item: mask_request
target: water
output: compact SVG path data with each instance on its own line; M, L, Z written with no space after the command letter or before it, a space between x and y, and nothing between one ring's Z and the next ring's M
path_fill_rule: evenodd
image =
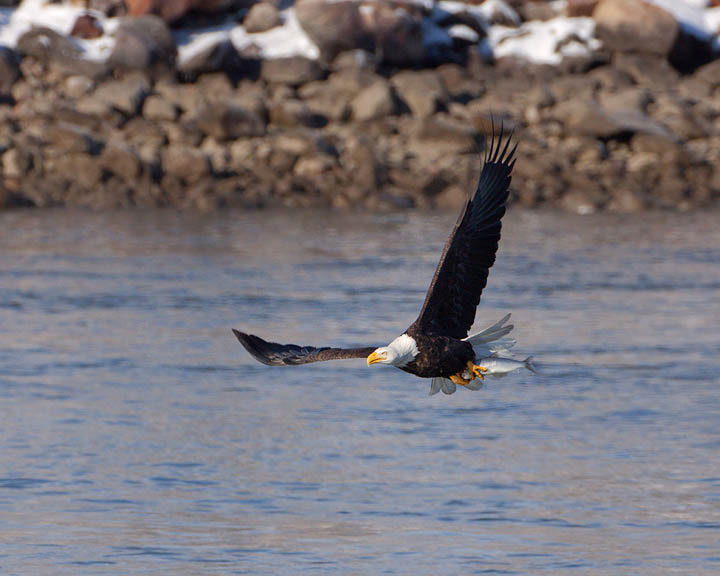
M519 351L536 355L542 374L519 373L489 383L485 390L427 397L429 383L396 370L356 361L272 369L253 362L232 337L231 326L281 341L315 344L386 344L415 318L454 216L278 213L202 217L167 213L95 214L29 211L0 214L0 572L4 574L416 574L717 574L720 570L720 329L720 229L717 214L573 217L559 214L510 211L497 262L478 314L478 329L513 311Z

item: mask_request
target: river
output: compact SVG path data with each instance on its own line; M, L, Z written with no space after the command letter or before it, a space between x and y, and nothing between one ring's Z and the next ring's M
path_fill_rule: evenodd
M385 345L415 320L454 214L362 214L319 212L265 212L199 216L167 212L98 214L67 211L14 211L0 214L0 573L5 575L206 574L566 574L599 575L718 574L720 559L720 213L574 216L512 209L506 217L500 252L478 312L476 330L512 311L518 352L536 357L540 373L517 372L482 389L428 397L429 383L384 365L367 367L362 360L273 369L252 361L232 335L233 326L278 341L304 344Z

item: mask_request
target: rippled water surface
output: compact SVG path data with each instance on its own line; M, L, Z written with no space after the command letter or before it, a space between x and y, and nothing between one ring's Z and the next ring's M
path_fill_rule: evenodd
M0 573L5 574L472 574L719 574L720 558L720 214L579 217L514 211L507 216L501 250L478 314L477 329L513 311L519 352L537 356L541 374L516 373L476 391L428 397L429 383L388 367L367 367L363 360L272 369L254 362L231 336L233 326L277 340L313 344L386 344L415 319L454 215L262 213L199 217L164 213L97 214L29 211L0 214Z

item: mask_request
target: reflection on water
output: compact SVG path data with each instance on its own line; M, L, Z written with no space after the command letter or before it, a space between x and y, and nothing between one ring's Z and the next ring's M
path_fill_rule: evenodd
M533 353L541 362L541 375L517 373L478 392L428 398L428 382L389 368L367 367L362 360L275 370L255 363L239 346L229 330L234 326L278 340L314 344L385 344L415 319L454 215L363 215L265 213L202 217L163 213L98 215L63 212L17 212L0 215L0 568L2 574L267 574L326 573L465 574L717 574L720 564L720 403L719 384L720 234L717 214L578 217L513 211L508 215L501 251L478 315L478 328L513 310L519 352Z

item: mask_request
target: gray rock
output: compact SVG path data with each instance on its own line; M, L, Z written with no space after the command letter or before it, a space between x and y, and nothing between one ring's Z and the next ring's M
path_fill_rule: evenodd
M320 79L323 75L323 71L320 65L317 61L307 58L299 56L264 60L261 65L261 77L266 81L270 83L280 83L295 86Z
M146 70L151 71L156 75L162 76L174 67L177 51L174 39L168 27L161 18L151 15L145 15L139 17L122 20L115 33L116 43L107 63L112 69L129 70Z
M613 58L613 68L621 72L629 75L634 83L654 89L670 87L674 87L679 79L679 74L668 62L666 58L655 55L627 53L616 53Z
M597 25L597 35L604 42L605 46L614 51L646 53L667 56L673 48L679 32L679 25L672 15L656 5L640 0L601 0L593 12L593 16Z
M96 154L102 147L100 143L94 139L92 135L86 130L78 126L62 122L48 126L44 132L43 137L46 143L62 153L76 153Z
M140 116L131 118L123 125L122 130L123 136L125 140L136 145L141 150L145 147L155 150L166 145L168 141L167 136L162 125L156 122L148 120Z
M462 122L444 113L439 113L418 121L413 134L415 139L421 141L429 141L433 146L437 146L455 153L467 153L477 151L479 134L475 128L466 122Z
M262 136L265 132L265 123L261 117L249 110L229 102L223 103L211 103L199 109L190 122L204 134L212 137L219 141L224 141L242 138Z
M209 175L211 171L210 163L205 153L195 148L184 147L171 145L166 148L162 153L162 164L164 172L169 175L178 178L187 183L194 183Z
M100 183L102 176L102 168L95 158L89 155L81 153L73 153L69 154L63 154L58 156L51 161L45 162L45 168L48 173L60 178L66 182L71 182L76 186L83 190L88 190L95 189Z
M433 202L436 208L447 210L455 210L459 209L467 203L468 197L468 192L460 186L456 185L446 187L443 191L433 198Z
M269 30L281 24L281 20L280 15L276 7L272 4L265 2L261 2L252 6L249 11L243 22L243 26L248 33L257 33Z
M99 159L100 166L107 171L113 174L124 182L131 184L134 183L140 172L141 163L138 155L125 144L121 142L112 142L105 146Z
M393 86L403 101L407 103L414 116L423 118L432 115L447 104L447 94L438 74L433 71L429 70L420 72L404 71L394 75L391 81Z
M283 99L270 104L269 109L269 115L270 123L277 126L288 128L300 126L315 127L322 127L327 124L327 120L323 115L313 112L304 102L294 99Z
M643 210L647 207L646 203L640 195L635 190L631 190L624 187L619 187L613 190L612 197L608 204L607 209L612 212L627 213L635 213Z
M44 63L53 60L70 61L79 59L81 55L81 51L74 42L70 38L60 34L49 28L35 27L21 35L17 42L17 50L22 54L36 58Z
M351 102L352 115L355 120L360 121L367 121L374 120L388 116L393 115L396 109L395 101L390 86L386 80L378 80L360 92Z
M651 93L648 89L640 87L631 87L615 92L600 92L600 103L606 108L617 111L626 110L644 114L647 110L648 106L653 100Z
M80 74L92 77L103 77L106 73L107 67L106 63L82 58L82 52L73 38L64 36L49 28L41 27L35 27L21 35L17 43L16 50L23 55L30 56L45 65L50 67L51 71L60 75L73 74ZM48 73L44 71L40 74L34 74L33 77L46 77Z
M380 61L393 65L410 66L417 64L422 60L424 53L422 22L421 14L412 14L406 10L399 10L393 5L376 2L367 5L371 11L365 18L365 28L375 44L375 51Z
M17 179L21 178L31 167L31 162L16 148L11 148L2 154L2 173L3 177Z
M364 49L358 48L359 49L347 50L340 53L332 60L331 67L332 71L338 71L348 69L360 69L364 70L375 71L377 67L377 60L374 54Z
M353 176L352 184L356 189L354 196L366 196L367 194L376 190L380 180L380 164L376 156L374 147L368 139L364 138L358 138L353 142L348 154L348 168L351 172Z
M318 81L301 86L298 90L298 94L304 101L311 112L327 117L330 121L344 121L348 119L350 114L350 103L352 96L345 92L336 90L330 82Z
M694 73L694 77L702 81L715 88L720 86L720 59L716 59L716 60L697 69Z
M69 76L65 81L64 86L64 91L65 95L72 99L78 98L91 92L95 88L96 84L92 79L79 75Z
M344 51L373 46L363 28L363 23L358 3L350 0L331 2L324 0L299 0L294 4L298 20L303 29L318 47L324 60L328 62L332 60L340 53Z
M600 138L608 138L615 137L625 134L634 134L639 132L657 134L666 134L667 131L663 125L639 112L630 110L610 110L593 101L583 101L578 100L562 103L554 108L553 114L564 123L566 132L570 134L585 135Z
M130 74L123 78L118 80L113 80L102 83L90 97L102 105L108 105L124 114L131 116L138 114L146 97L150 92L150 84L144 74L138 72Z
M0 45L0 102L11 95L11 90L13 85L20 76L20 72L16 56L13 50Z
M162 121L173 121L177 119L179 111L176 105L163 97L158 95L150 95L145 100L143 106L143 116L149 120Z

